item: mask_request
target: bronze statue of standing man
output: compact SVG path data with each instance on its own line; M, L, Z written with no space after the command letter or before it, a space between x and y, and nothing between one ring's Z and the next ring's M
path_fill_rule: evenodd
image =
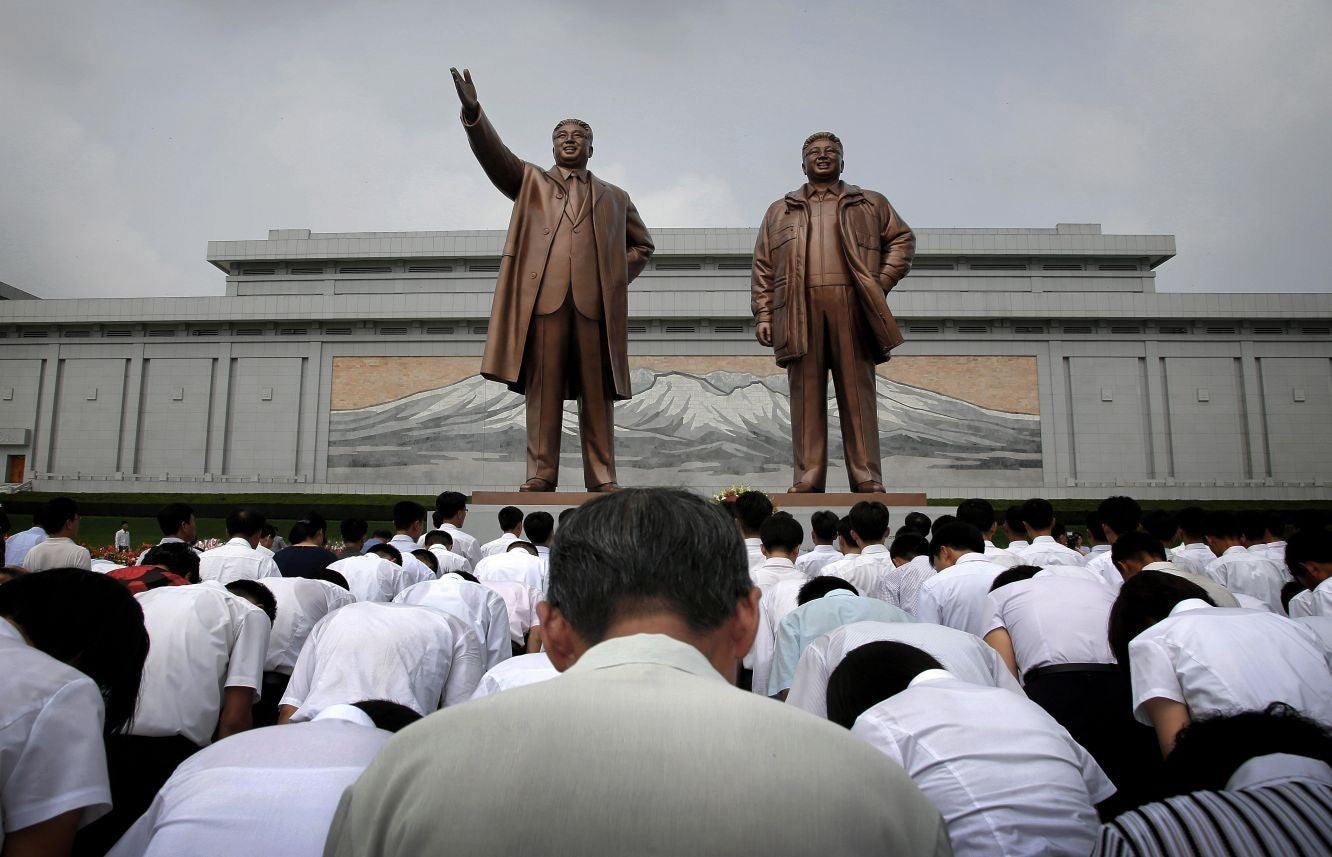
M564 400L577 399L585 485L592 492L618 489L615 469L613 403L632 396L627 350L627 286L644 268L654 249L650 236L626 192L594 176L586 167L593 152L591 127L579 119L562 120L552 134L555 165L547 169L520 160L503 143L480 106L470 72L451 69L462 107L460 115L474 154L495 186L514 202L494 296L481 374L526 397L527 477L519 491L554 491L558 483Z
M875 365L889 360L889 351L903 341L885 296L909 270L915 247L914 235L883 195L840 181L844 166L842 142L831 132L817 132L806 139L801 152L806 183L769 206L755 246L751 309L756 320L756 337L762 345L773 348L777 364L788 370L794 463L793 493L825 491L827 470L827 380L831 373L838 404L846 467L852 492L883 492L878 430Z

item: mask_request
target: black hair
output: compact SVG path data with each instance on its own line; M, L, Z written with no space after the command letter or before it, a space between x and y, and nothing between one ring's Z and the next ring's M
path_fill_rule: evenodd
M904 643L893 641L875 641L850 651L829 677L826 693L828 719L850 730L861 714L875 705L907 689L911 681L922 672L929 669L942 669L941 663L926 652Z
M1021 504L1014 504L1007 507L1004 513L1004 524L1005 528L1015 533L1021 534L1025 533L1024 525L1021 512L1022 507Z
M930 534L937 534L943 528L951 524L957 523L958 519L953 514L944 514L935 518L931 525Z
M436 574L438 574L440 570L438 559L433 552L425 548L419 548L412 551L411 555L423 564Z
M497 515L498 522L502 532L510 532L523 522L523 513L521 509L511 506L505 506L500 509Z
M47 534L51 535L60 531L65 527L67 523L78 516L78 505L73 499L66 497L56 497L44 503L38 514L38 523Z
M1205 534L1205 527L1206 511L1200 507L1192 506L1179 510L1176 517L1179 528L1187 539L1201 540Z
M278 535L278 531L275 525L271 523L265 523L259 532L260 539L275 539Z
M423 715L406 706L389 700L363 700L351 704L366 714L378 729L395 733L421 719Z
M996 577L988 590L992 592L1003 586L1024 580L1030 579L1042 569L1038 566L1030 565L1018 565L1005 570Z
M889 511L883 503L878 501L859 501L850 509L849 514L852 529L862 544L883 540L888 530L890 518Z
M1118 567L1123 561L1141 557L1150 557L1152 561L1164 561L1166 557L1166 551L1160 540L1146 532L1133 531L1120 536L1111 547L1111 560Z
M320 528L313 522L307 519L298 521L293 524L289 532L288 539L288 543L293 545L298 544L314 537Z
M960 521L973 525L984 534L997 524L994 508L990 502L981 498L970 498L962 501L958 506L956 512L956 518Z
M1175 574L1152 570L1140 572L1124 583L1111 609L1108 627L1108 639L1111 650L1123 671L1129 669L1129 643L1142 632L1168 617L1176 605L1187 599L1199 599L1215 607L1214 602L1201 587Z
M1151 510L1142 515L1141 524L1144 531L1164 544L1173 541L1179 530L1179 526L1176 515L1164 510Z
M450 533L444 530L433 530L425 535L424 544L427 548L437 545L441 545L447 548L452 548L454 541Z
M735 613L739 601L747 597L752 588L745 548L735 525L720 506L686 490L661 488L629 488L592 498L557 534L550 558L548 604L561 612L572 629L589 645L599 643L617 617L658 612L673 612L697 633L717 628Z
M105 707L105 734L118 733L131 722L137 704L144 664L150 647L141 606L125 585L110 577L80 569L65 568L22 575L0 587L0 615L14 621L38 650L81 671L99 686Z
M523 531L529 540L535 544L544 544L548 542L554 532L555 524L554 518L550 513L543 511L537 511L527 515L523 520Z
M344 542L358 543L364 540L368 531L368 523L365 519L359 518L349 518L341 521L339 527L341 536Z
M856 544L851 532L851 525L849 516L843 516L838 520L837 527L838 536L848 544Z
M1281 511L1275 510L1269 510L1263 514L1265 534L1270 534L1280 540L1284 535L1286 527L1286 517Z
M913 529L923 535L930 534L932 525L930 517L922 512L914 511L907 514L904 519L904 525Z
M837 537L837 524L839 519L836 513L830 510L815 511L811 517L811 530L814 536L825 542L831 542Z
M402 566L402 556L400 551L395 547L386 542L382 542L373 546L365 552L369 554L374 554Z
M920 556L929 556L930 544L928 538L912 531L897 536L893 541L889 549L890 558L910 560Z
M800 523L789 514L784 512L778 512L769 517L761 526L759 530L759 537L764 548L770 551L777 550L792 552L798 550L804 539L804 530Z
M1252 543L1261 543L1266 534L1266 514L1260 510L1248 509L1237 513L1238 523L1245 539Z
M1297 580L1285 582L1280 592L1280 598L1283 612L1289 616L1289 605L1292 599L1303 592L1308 591L1308 587Z
M505 552L516 550L522 550L534 556L540 556L534 544L524 540L519 539L512 542L506 547Z
M571 507L573 506L562 509L558 515L558 525L561 527L565 525L570 517L577 511L577 507Z
M26 569L20 566L0 566L0 584L7 583L28 573Z
M463 511L467 505L467 496L455 491L445 491L436 496L435 510L441 514L445 520L451 519L459 512Z
M245 598L258 606L268 617L271 623L275 621L277 609L276 600L271 591L258 580L244 579L237 579L225 585L227 591L239 597Z
M250 538L261 533L267 522L263 514L243 509L235 509L225 518L225 528L228 535L234 537Z
M378 529L371 532L372 537L381 539L384 542L391 541L395 534L394 532L386 529Z
M11 524L8 515L2 510L0 510L0 535L8 534Z
M1048 530L1053 526L1055 515L1054 510L1050 502L1043 498L1031 498L1023 503L1021 509L1021 518L1024 524L1030 526L1032 530Z
M1130 496L1116 495L1107 498L1100 503L1097 510L1101 518L1103 526L1107 526L1116 533L1117 537L1137 530L1142 516L1142 510L1140 504Z
M1213 716L1193 721L1178 733L1173 750L1166 759L1163 771L1168 796L1199 791L1221 791L1240 766L1252 758L1274 754L1287 754L1305 757L1332 765L1332 735L1327 728L1282 702L1268 704L1265 710Z
M762 525L773 513L773 504L767 495L759 491L746 491L739 494L731 505L733 514L741 529L748 536L756 536Z
M394 505L392 513L393 526L399 531L408 531L415 523L424 522L426 516L426 510L424 506L412 500L403 500Z
M932 560L938 557L943 547L948 547L957 550L964 550L976 553L983 553L985 548L983 537L978 529L970 524L955 521L945 525L936 532L930 542L930 556Z
M156 517L157 522L161 531L164 536L175 536L182 526L186 525L195 515L194 510L187 504L176 502L167 505L160 510Z
M350 586L345 576L335 569L329 568L325 568L315 571L312 576L312 579L320 580L334 584L342 588L350 591Z
M797 607L823 597L834 590L848 590L856 595L860 594L857 588L847 580L831 575L824 575L815 577L802 584L797 596Z
M479 579L475 577L475 575L465 570L457 569L448 573L454 574L470 582L480 584Z
M1304 569L1303 564L1307 562L1318 563L1332 563L1332 534L1325 530L1301 530L1291 535L1285 548L1284 562L1293 576L1307 586L1311 582L1317 585Z
M1107 542L1107 538L1104 531L1099 513L1095 511L1088 511L1084 517L1084 523L1085 529L1089 537L1099 544L1103 544Z
M1242 529L1237 518L1233 513L1221 510L1207 512L1204 518L1203 532L1205 536L1220 539L1239 539L1242 535Z
M161 566L193 583L199 583L200 557L190 546L180 542L170 542L154 546L145 553L142 564L150 566Z

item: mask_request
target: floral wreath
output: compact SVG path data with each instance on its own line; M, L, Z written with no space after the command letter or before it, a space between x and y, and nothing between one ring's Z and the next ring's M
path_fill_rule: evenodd
M752 492L762 494L767 497L772 506L774 512L778 511L778 506L772 502L771 496L761 490L741 485L736 485L727 488L716 494L712 498L714 502L726 505L733 505L741 494Z

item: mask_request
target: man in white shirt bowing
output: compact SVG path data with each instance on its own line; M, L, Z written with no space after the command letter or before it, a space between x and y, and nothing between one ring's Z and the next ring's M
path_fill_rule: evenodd
M1292 535L1282 556L1294 576L1307 590L1298 597L1301 603L1297 611L1295 598L1291 602L1290 616L1309 616L1332 617L1332 538L1326 530L1305 529Z
M944 625L981 637L987 632L990 617L986 609L986 597L994 580L1005 568L989 561L984 554L984 541L979 531L972 525L955 521L938 528L930 543L931 562L938 573L922 582L917 603L916 617L922 621Z
M480 549L480 554L482 558L503 553L509 545L521 538L524 516L521 509L511 506L505 506L496 514L501 533L498 538L482 545Z
M992 505L989 501L982 498L970 498L959 503L956 512L956 520L975 526L983 535L985 548L984 553L988 561L1010 568L1020 564L1020 557L1010 551L998 548L992 541L998 527L998 520Z
M225 544L202 553L200 561L200 578L204 581L214 581L224 585L238 579L260 580L282 575L272 557L259 553L256 548L266 520L263 514L239 508L228 515L225 524L229 540Z
M380 544L370 548L365 554L336 561L328 567L344 576L356 601L389 602L403 589L412 584L404 578L401 555L396 549L387 544Z
M1175 566L1193 574L1204 575L1206 567L1217 557L1207 545L1205 534L1207 513L1203 508L1194 506L1180 510L1177 515L1177 522L1182 544L1171 549L1169 559Z
M760 528L759 533L764 562L757 566L751 566L751 576L756 586L763 587L785 580L807 580L806 576L796 569L794 560L797 555L804 536L803 527L788 513L778 512L767 519Z
M512 656L507 607L502 597L479 583L465 579L456 573L449 573L436 580L426 581L407 587L393 599L394 603L422 606L446 612L463 620L471 626L482 644L484 654L482 667L487 670Z
M163 507L155 517L163 536L158 544L183 543L192 546L197 538L197 531L195 514L191 507L184 503L172 502ZM142 564L147 551L145 551L138 556L137 564Z
M1081 566L1086 564L1081 553L1059 544L1052 535L1056 522L1053 506L1045 498L1031 498L1021 505L1021 516L1031 542L1029 546L1017 552L1023 564L1039 566L1052 565Z
M1235 594L1249 595L1264 602L1269 610L1281 616L1284 612L1280 596L1281 589L1290 578L1284 566L1259 552L1249 551L1242 543L1243 536L1238 519L1232 512L1215 511L1207 514L1204 525L1208 546L1218 556L1204 570L1205 575L1219 583Z
M479 541L475 537L461 529L468 515L467 498L464 494L454 491L440 492L436 499L434 517L435 528L447 531L453 540L453 551L467 558L473 570L481 558Z
M1160 571L1178 576L1202 588L1217 607L1237 608L1241 606L1235 595L1222 585L1209 577L1186 570L1165 559L1166 553L1165 546L1147 533L1129 533L1117 539L1112 551L1112 558L1125 582L1141 571Z
M386 745L363 776L344 795L329 834L326 857L386 857L450 852L476 855L629 853L649 844L661 854L947 854L946 834L936 812L896 766L869 753L844 731L731 686L755 632L758 597L734 523L714 504L687 491L627 488L589 501L564 525L552 556L550 602L541 608L549 656L562 676L442 711ZM496 765L495 747L523 765Z
M1097 806L1115 794L1115 787L1087 751L1038 706L1014 694L961 681L927 653L902 643L874 642L851 652L831 675L828 690L829 717L900 764L944 816L955 857L988 857L1004 854L1086 855L1100 832Z
M1097 514L1106 540L1111 548L1121 536L1138 532L1142 516L1141 506L1134 500L1126 496L1112 496L1102 501L1098 507ZM1086 559L1085 566L1099 576L1109 585L1116 589L1123 584L1123 579L1107 550L1092 555Z
M472 700L479 699L518 687L522 687L551 679L561 675L545 652L519 654L494 666L485 673L473 694Z
M424 547L435 554L439 569L440 576L452 572L464 571L471 574L472 568L470 561L465 557L453 551L454 543L452 536L446 531L437 529L426 533L423 540Z
M871 597L884 601L914 616L918 611L919 591L924 582L935 575L936 571L930 562L929 540L915 531L906 531L895 537L889 549L890 556L894 569L881 576L876 587L867 594Z
M283 857L317 857L322 853L329 825L343 790L351 785L394 733L420 719L419 713L387 701L359 701L353 704L329 706L310 722L252 730L204 749L182 764L157 794L151 805L109 853L107 857L139 857L194 854L279 855Z
M278 704L284 693L299 654L315 624L328 614L357 600L347 588L325 579L301 577L266 578L262 584L272 593L276 603L276 613L270 635L264 667L264 684L261 701L254 707L258 725L269 726L276 722Z
M821 568L827 564L841 559L842 555L837 549L837 524L839 519L836 513L830 510L815 511L811 517L811 539L813 546L811 550L797 557L795 561L795 567L809 578L816 575Z
M839 577L850 582L862 593L872 593L882 577L892 572L895 567L888 549L884 544L889 526L889 512L886 506L878 501L860 501L853 506L849 513L851 535L860 547L860 553L829 564L820 569L819 574Z
M1013 504L1006 509L1003 517L1002 526L1005 536L1008 541L1007 550L1021 558L1022 551L1030 546L1025 525L1022 516L1022 504Z
M527 542L519 540L512 542L504 552L485 557L476 566L473 573L481 584L487 584L493 581L510 581L520 583L544 594L547 583L547 570L537 554L535 547Z
M423 715L469 699L484 671L482 645L470 624L448 613L420 606L359 602L330 613L314 627L297 660L287 691L279 706L279 723L308 721L329 705L364 699L382 699L402 704Z
M408 585L436 578L435 572L411 554L418 548L418 540L424 535L426 514L425 507L415 501L405 500L395 504L393 508L393 517L395 534L387 544L399 552L400 562L404 571L404 579Z

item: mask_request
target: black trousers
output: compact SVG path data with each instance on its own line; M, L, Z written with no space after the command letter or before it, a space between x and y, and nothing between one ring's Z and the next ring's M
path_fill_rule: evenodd
M102 857L147 809L158 792L178 766L201 748L182 736L148 737L129 735L111 735L106 741L109 780L113 807L111 812L79 831L74 850L75 857Z
M1118 793L1111 801L1108 817L1155 799L1158 794L1162 761L1154 731L1136 721L1132 715L1131 692L1128 676L1121 672L1076 671L1034 676L1026 680L1025 689L1029 699L1038 704L1057 721L1091 754L1118 789Z
M277 721L279 703L284 694L290 679L289 675L277 672L264 672L263 677L263 684L260 700L254 704L252 711L253 728L276 725Z

